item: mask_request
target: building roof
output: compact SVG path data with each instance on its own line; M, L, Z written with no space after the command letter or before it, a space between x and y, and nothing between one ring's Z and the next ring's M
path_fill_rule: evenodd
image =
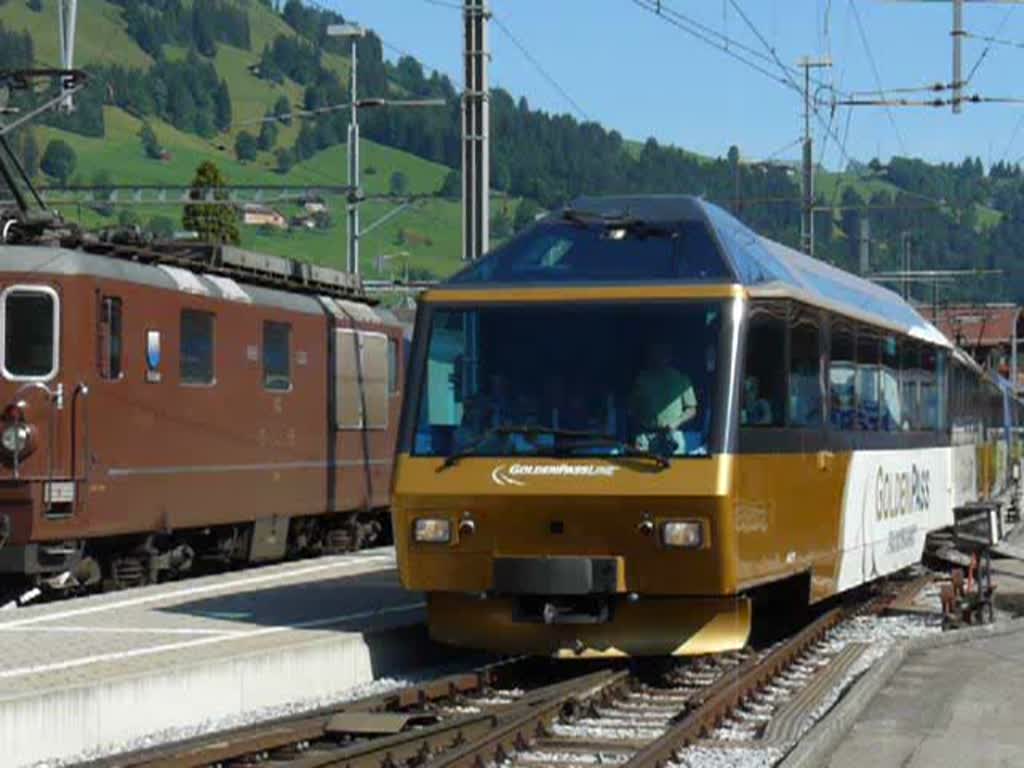
M1021 309L1017 304L964 304L947 306L939 310L936 323L946 336L967 348L990 347L1009 345L1014 335L1014 323L1017 322L1018 337L1024 337L1024 325L1020 316Z

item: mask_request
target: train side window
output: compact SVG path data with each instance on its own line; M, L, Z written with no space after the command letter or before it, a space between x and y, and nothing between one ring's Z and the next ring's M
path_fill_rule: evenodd
M180 375L182 384L199 385L209 385L214 383L215 376L214 365L214 314L207 312L186 309L181 311L180 326Z
M891 432L900 430L903 422L899 380L900 358L899 354L900 350L899 340L895 336L889 335L882 338L881 352L879 428L883 431Z
M935 405L935 429L942 431L947 430L949 425L949 388L948 384L949 368L949 353L943 349L935 349L936 372ZM1000 408L1000 416L1003 413Z
M388 391L389 395L397 394L399 390L399 342L397 338L389 337L388 342Z
M263 385L265 389L277 391L288 391L291 387L290 368L291 324L272 321L264 321L263 326L262 349L263 371Z
M919 397L919 412L920 428L926 430L935 430L939 428L939 411L940 401L938 389L938 359L937 349L925 345L922 349L921 362L921 377Z
M803 310L797 310L793 315L790 332L789 399L789 425L799 427L816 427L821 425L823 416L821 385L821 366L820 333L817 314Z
M111 296L103 296L100 301L100 307L98 343L98 367L101 378L108 380L118 380L123 377L122 316L122 298Z
M835 321L832 326L831 335L831 349L829 373L829 387L830 421L834 428L845 430L854 430L855 418L855 388L856 368L853 330L851 325L842 321Z
M786 322L786 305L781 304L755 308L750 318L747 340L746 364L743 382L741 415L740 424L745 427L777 427L783 425L785 414L786 370L779 360L785 360Z
M879 378L880 346L878 334L868 326L859 326L857 339L856 418L857 428L863 431L877 431L879 424Z
M903 414L903 429L921 430L921 423L919 393L919 386L922 375L920 359L921 351L919 343L905 339L901 348L901 363L900 367Z

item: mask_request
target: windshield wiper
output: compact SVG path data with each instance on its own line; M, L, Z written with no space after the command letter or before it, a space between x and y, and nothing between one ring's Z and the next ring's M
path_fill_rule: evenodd
M599 226L604 230L605 236L620 239L626 236L642 238L650 237L669 238L675 238L679 234L677 230L657 224L626 214L600 214L570 209L565 209L561 215L563 220L580 227L590 227Z
M623 456L634 458L644 458L653 461L663 470L671 466L668 459L654 452L639 449L610 435L598 432L583 431L560 429L536 425L530 426L504 427L494 427L487 430L478 438L464 448L447 456L437 470L439 472L453 466L461 459L476 454L482 446L495 437L503 437L511 435L522 435L527 437L543 435L551 435L557 438L577 439L590 442L595 445L609 445L620 449Z

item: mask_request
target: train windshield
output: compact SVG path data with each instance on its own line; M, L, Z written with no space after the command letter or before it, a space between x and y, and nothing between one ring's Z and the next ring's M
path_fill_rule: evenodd
M478 455L585 456L619 455L638 450L668 457L708 455L724 304L716 301L617 305L508 305L468 308L436 308L432 313L412 450L413 455L446 457L462 452Z

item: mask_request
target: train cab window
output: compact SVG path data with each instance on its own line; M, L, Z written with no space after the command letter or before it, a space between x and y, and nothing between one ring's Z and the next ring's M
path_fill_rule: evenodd
M815 427L821 425L823 417L821 385L821 365L820 334L817 314L798 309L793 315L790 332L789 400L789 425L797 427Z
M921 369L921 347L919 343L905 339L901 347L901 361L900 370L903 417L903 429L917 430L922 428L921 412L919 401L919 386L923 373Z
M783 304L756 307L751 314L748 331L740 417L740 424L744 427L777 427L783 425L785 416L786 368L779 363L785 359L787 318L787 307Z
M890 432L901 430L903 420L902 415L899 379L900 358L899 353L899 340L892 335L882 337L879 400L880 405L879 418L879 430Z
M290 350L291 328L290 324L264 320L263 327L262 349L263 371L263 385L265 389L277 391L287 391L291 388L290 367Z
M59 314L57 293L52 289L42 286L14 286L5 290L2 295L4 331L3 360L3 372L7 378L16 380L47 379L56 373L58 365L58 344Z
M388 342L388 391L389 395L394 395L398 393L399 389L399 339L389 337Z
M863 431L878 431L880 410L879 387L880 342L878 334L870 327L860 326L857 335L856 420L856 428Z
M206 312L186 309L181 311L180 338L180 376L182 384L197 385L209 385L214 383L214 314Z
M108 380L117 380L123 377L122 348L122 301L119 297L103 296L100 301L100 309L98 343L98 363L99 373L102 378Z
M831 348L829 374L829 403L830 423L835 429L852 430L855 426L855 387L856 369L853 327L844 321L835 321L832 326L831 335Z

